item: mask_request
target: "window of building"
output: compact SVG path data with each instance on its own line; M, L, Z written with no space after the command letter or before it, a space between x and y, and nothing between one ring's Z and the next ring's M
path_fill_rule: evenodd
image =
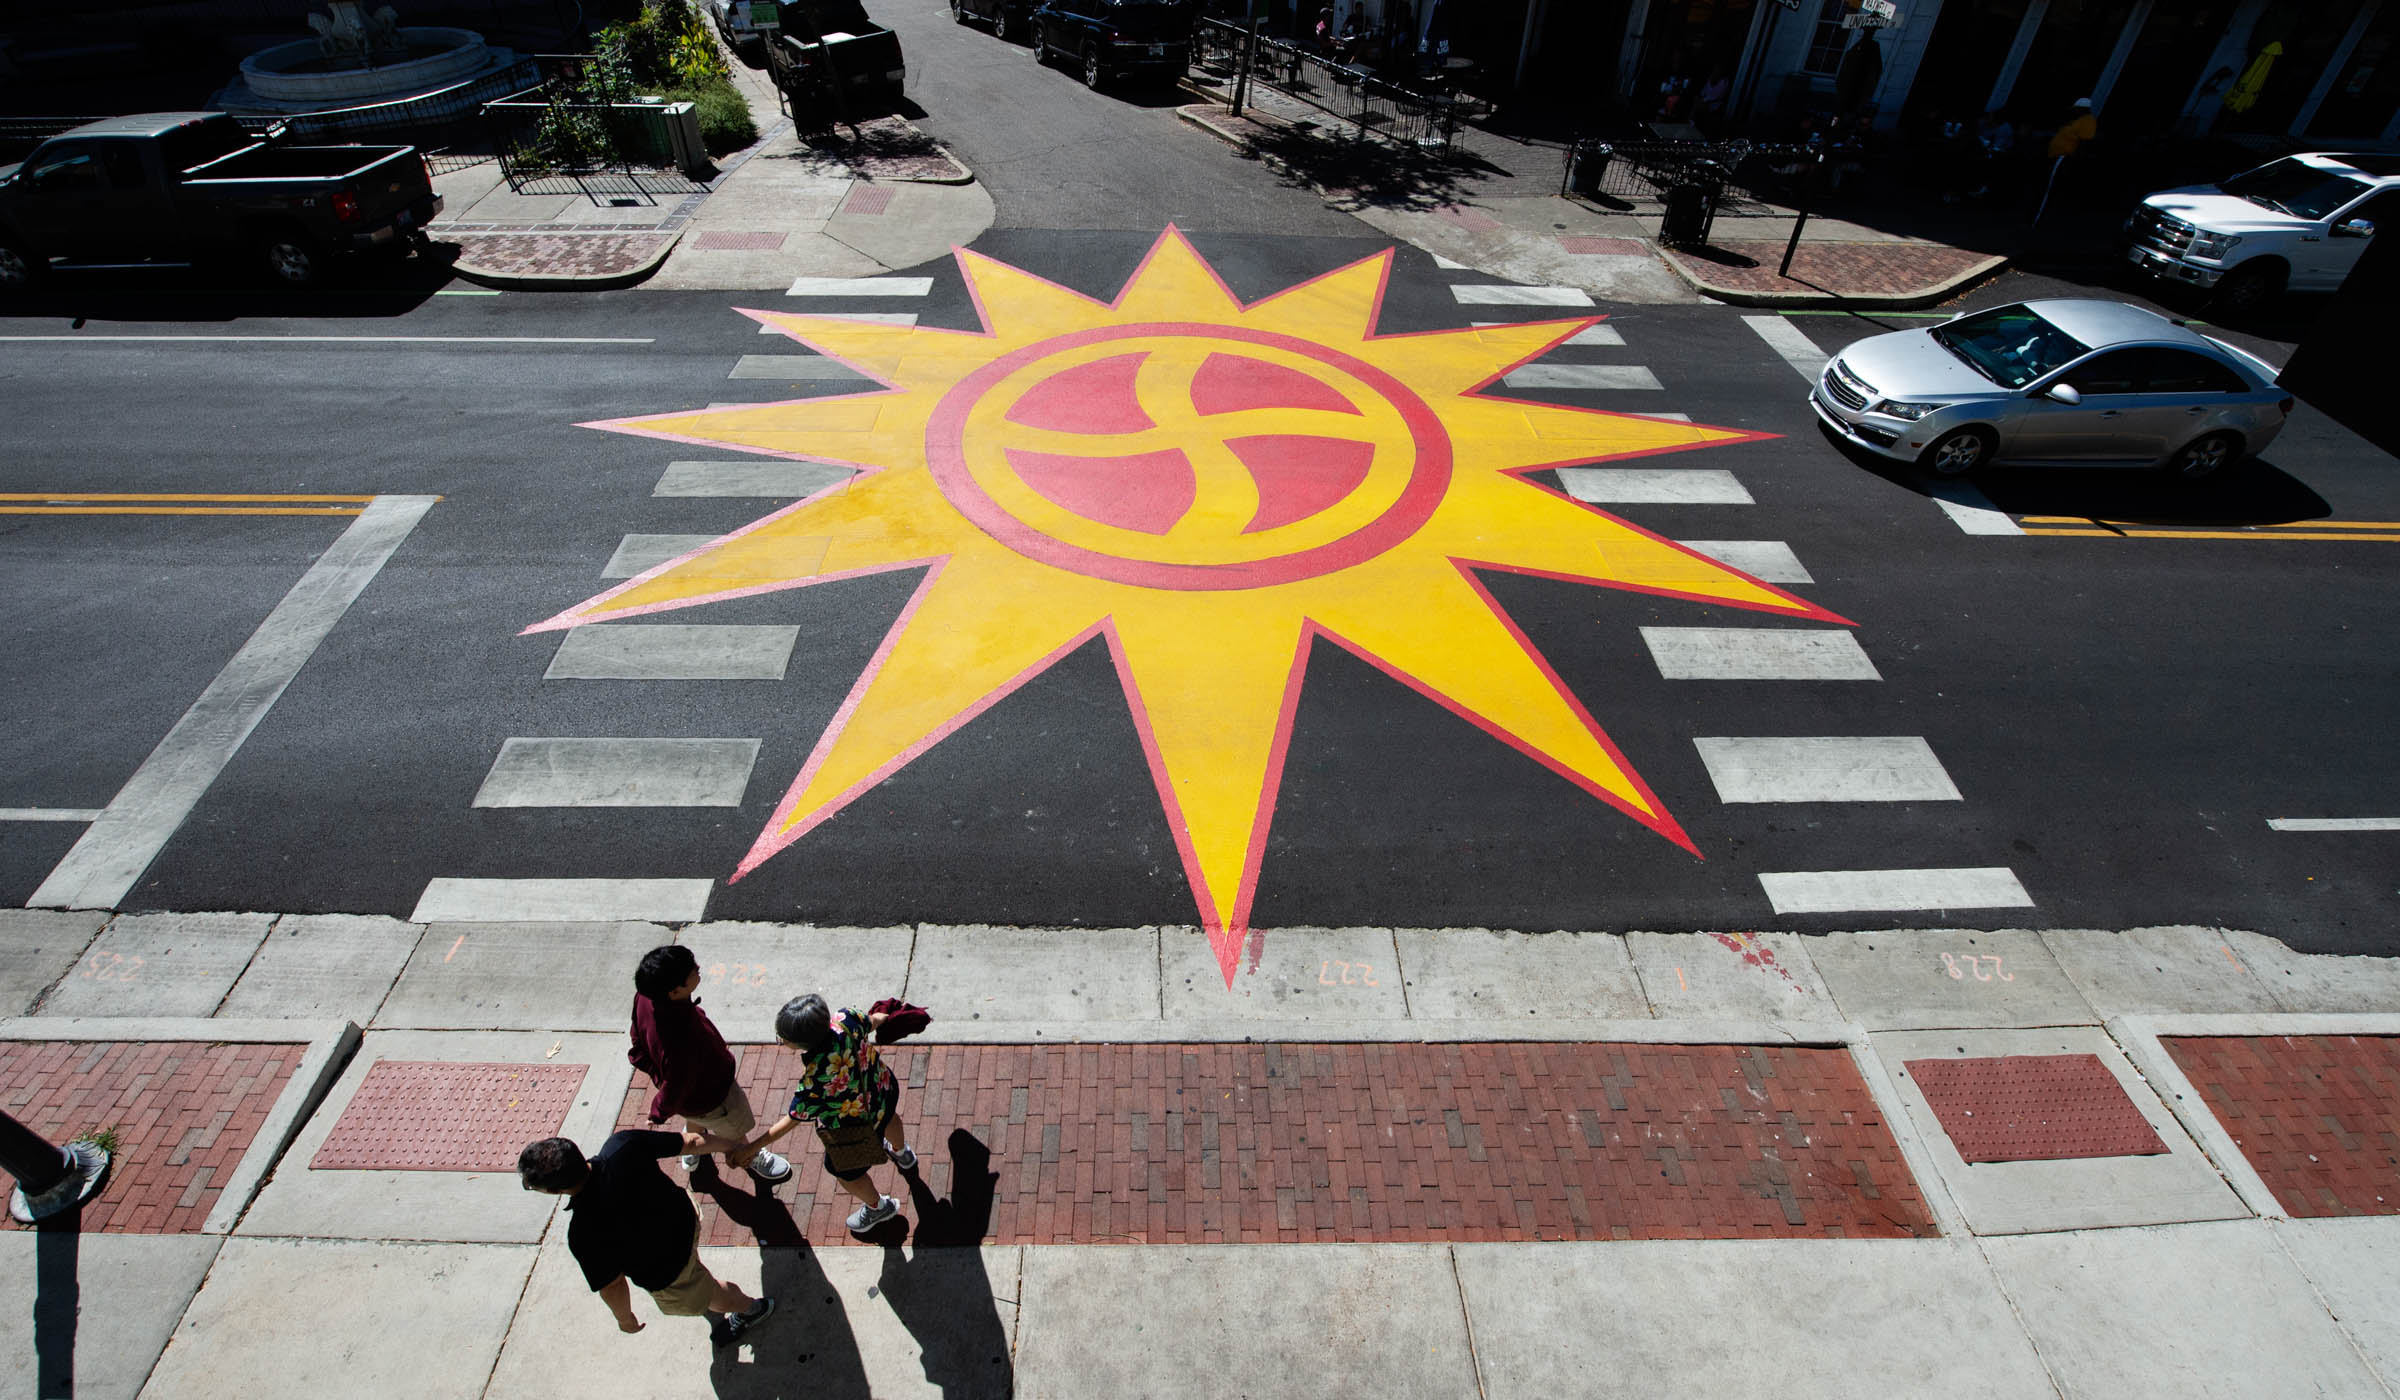
M1857 8L1856 0L1823 0L1811 37L1808 50L1802 66L1805 71L1829 77L1837 72L1841 59L1851 40L1851 32L1843 27L1844 18Z

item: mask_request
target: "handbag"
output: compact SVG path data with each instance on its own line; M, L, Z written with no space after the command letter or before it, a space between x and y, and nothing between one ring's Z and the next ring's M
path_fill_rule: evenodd
M886 1153L878 1122L870 1118L830 1128L819 1126L817 1132L825 1151L825 1164L830 1172L852 1173L878 1166L886 1160Z

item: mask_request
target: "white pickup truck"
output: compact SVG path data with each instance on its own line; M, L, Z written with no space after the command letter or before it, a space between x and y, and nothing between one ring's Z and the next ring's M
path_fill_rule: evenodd
M2315 153L2288 156L2213 185L2183 187L2149 195L2126 223L2129 260L2151 275L2213 291L2215 306L2233 310L2255 309L2284 290L2329 291L2340 286L2377 229L2400 229L2400 155Z
M772 0L711 0L707 0L705 8L728 45L740 52L766 43L779 29L778 11Z

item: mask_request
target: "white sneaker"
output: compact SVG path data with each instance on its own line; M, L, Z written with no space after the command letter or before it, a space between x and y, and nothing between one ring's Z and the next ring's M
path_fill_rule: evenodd
M901 1171L905 1173L915 1172L918 1165L917 1155L912 1147L903 1147L895 1150L886 1142L886 1151L888 1159Z
M846 1226L854 1234L864 1233L894 1218L900 1210L900 1204L895 1197L883 1196L875 1206L860 1206L846 1218Z
M696 1173L711 1165L709 1159L703 1156L695 1154L686 1154L680 1157L680 1164L688 1175Z
M759 1181L769 1184L779 1184L789 1180L794 1172L789 1161L778 1154L762 1149L755 1154L747 1165L747 1171Z

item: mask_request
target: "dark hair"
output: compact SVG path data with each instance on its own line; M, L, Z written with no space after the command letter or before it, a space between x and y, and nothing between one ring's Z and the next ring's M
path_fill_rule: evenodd
M528 1144L520 1153L518 1168L521 1184L528 1189L552 1193L564 1192L580 1186L589 1174L588 1162L575 1142L561 1137L551 1137Z
M635 972L634 983L638 993L653 1000L664 1000L676 988L684 984L698 968L696 957L687 946L671 944L654 948L643 956Z
M795 998L785 1004L776 1017L776 1032L780 1040L812 1052L820 1048L831 1036L830 1012L821 995L810 993Z

